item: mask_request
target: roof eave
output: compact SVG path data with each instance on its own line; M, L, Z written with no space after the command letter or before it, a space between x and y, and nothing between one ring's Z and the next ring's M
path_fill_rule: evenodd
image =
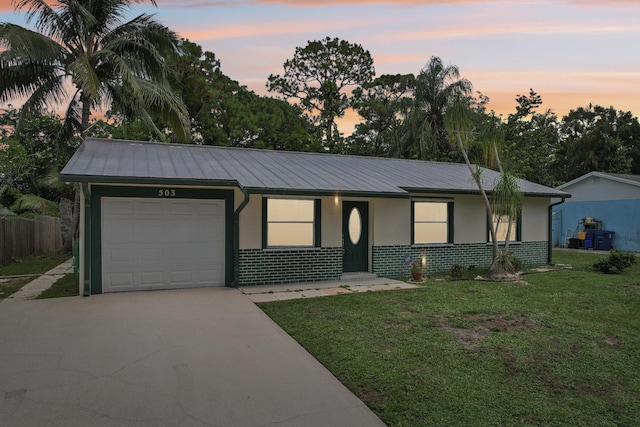
M165 185L169 186L173 185L186 186L228 187L240 187L239 183L235 180L192 179L174 178L131 177L98 176L92 175L69 175L60 173L59 179L64 182L94 183L99 184L125 184L148 185Z
M480 191L476 189L433 189L409 187L403 187L404 190L411 193L426 194L449 194L472 195L480 195ZM522 192L523 196L528 197L557 198L570 198L571 194L563 192L556 193L536 192ZM487 191L487 194L491 194L493 191Z

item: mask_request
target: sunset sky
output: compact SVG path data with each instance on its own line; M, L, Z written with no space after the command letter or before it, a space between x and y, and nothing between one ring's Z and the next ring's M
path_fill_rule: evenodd
M377 74L418 73L432 55L441 57L445 64L458 65L462 75L473 83L474 89L490 97L489 107L505 117L515 110L515 97L533 89L543 97L543 109L551 109L560 116L577 107L593 103L630 111L640 117L640 0L504 0L500 1L468 0L383 1L379 0L158 0L158 9L145 5L134 5L133 12L155 13L158 20L184 37L215 53L222 63L222 72L260 94L267 94L265 86L268 75L282 73L282 64L293 56L296 47L329 36L360 44L371 53ZM14 13L11 1L0 1L0 21L25 24L24 15ZM351 132L343 123L342 132Z

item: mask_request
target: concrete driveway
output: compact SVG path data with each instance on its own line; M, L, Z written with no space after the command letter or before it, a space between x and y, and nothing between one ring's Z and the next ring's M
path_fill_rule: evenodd
M226 288L112 294L37 301L3 301L0 307L0 424L10 426L382 426L382 422L358 399L238 290Z

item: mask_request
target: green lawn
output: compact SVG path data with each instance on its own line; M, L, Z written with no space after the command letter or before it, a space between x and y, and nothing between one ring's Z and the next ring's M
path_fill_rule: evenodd
M78 285L75 280L74 274L66 274L61 278L56 281L52 286L41 293L36 299L61 298L59 297L79 296L79 290Z
M71 254L68 253L52 252L45 253L29 257L22 260L5 265L0 266L0 276L20 275L27 274L41 274L59 265L70 258L71 258Z
M0 267L0 277L27 275L36 275L44 273L55 267L70 258L70 254L55 252L46 253L26 258L23 260L6 265ZM4 299L16 292L36 277L16 277L0 279L0 300Z
M278 302L260 305L264 311L305 347L390 426L473 425L574 425L607 426L640 424L640 264L620 275L603 275L590 271L589 266L606 255L555 252L553 262L574 264L574 270L524 275L530 285L468 281L452 282L428 282L418 290L380 292Z

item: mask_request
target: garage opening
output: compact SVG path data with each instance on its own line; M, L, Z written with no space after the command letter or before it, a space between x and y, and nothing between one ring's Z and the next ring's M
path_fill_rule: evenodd
M224 286L225 282L225 200L124 198L120 197L102 197L102 276L103 292L110 292Z

